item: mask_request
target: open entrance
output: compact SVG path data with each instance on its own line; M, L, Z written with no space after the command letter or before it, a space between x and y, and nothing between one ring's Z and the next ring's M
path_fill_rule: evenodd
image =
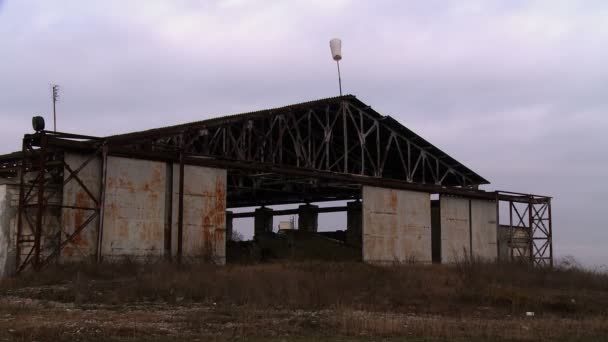
M226 216L226 248L227 262L232 263L280 260L358 261L362 259L361 202L357 200L343 201L327 201L268 205L253 207L228 208Z

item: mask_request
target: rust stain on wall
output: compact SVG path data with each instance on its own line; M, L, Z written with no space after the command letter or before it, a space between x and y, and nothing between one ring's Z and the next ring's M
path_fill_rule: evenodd
M430 198L428 194L410 191L388 189L376 187L363 186L363 257L365 262L380 263L407 262L413 259L419 262L431 262Z
M76 235L72 239L61 251L61 258L66 259L63 261L76 260L89 257L96 251L96 239L98 218L94 218ZM75 178L64 185L62 195L62 205L69 206L95 209L95 202ZM61 212L61 231L62 239L73 233L94 214L94 210L84 209L63 209ZM99 195L99 189L101 174L101 162L99 158L91 161L83 168L78 173L76 177L80 180L93 195ZM72 170L76 170L92 156L89 155L74 153L66 153L63 160L69 165ZM70 172L64 169L64 178L70 177Z
M226 170L186 165L184 172L185 176L184 183L184 230L182 252L186 258L191 257L195 258L202 257L206 259L210 258L220 263L225 263L225 228ZM179 170L176 164L174 168L173 225L173 252L177 250L177 214Z
M104 225L102 243L102 254L106 256L117 256L122 255L139 256L160 255L164 250L164 244L165 180L164 176L165 164L161 162L115 157L109 157L107 166L106 209L104 213Z

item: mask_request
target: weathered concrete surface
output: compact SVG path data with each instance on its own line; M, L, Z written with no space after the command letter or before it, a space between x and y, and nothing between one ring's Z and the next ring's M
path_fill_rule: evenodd
M440 196L441 256L442 263L453 263L471 258L487 260L495 260L498 255L496 218L496 202L448 196Z
M347 219L346 242L351 246L362 247L363 234L362 231L362 222L363 218L362 213L362 203L359 201L352 201L347 203Z
M472 199L471 202L472 240L471 238L473 255L476 258L488 261L493 261L498 257L497 234L498 234L496 221L497 217L496 205L495 201L480 200Z
M198 258L220 264L225 264L226 250L226 229L225 222L227 178L227 170L187 165L184 168L184 199L182 256L187 259L194 259ZM177 255L178 230L179 176L179 165L174 165L173 176L173 199L172 254Z
M0 184L0 278L14 274L16 264L16 232L18 205L18 193L19 189L17 185L11 184Z
M440 214L441 236L441 263L454 263L460 260L469 259L471 255L470 242L471 237L469 217L469 199L456 197L440 196Z
M431 239L431 228L430 197L428 193L389 189L375 187L363 186L363 261L371 263L415 262L428 263L432 262Z
M97 252L98 226L99 218L95 218L69 243L62 250L60 256L60 261L74 261L86 259L93 257ZM66 206L85 207L95 208L96 205L94 201L76 179L72 178L68 183L63 186L62 205ZM95 158L88 163L77 175L78 179L82 182L95 198L98 202L100 198L101 162L100 158ZM62 240L66 238L70 235L95 212L88 210L63 208L61 211L62 234ZM70 167L74 171L81 167L91 156L83 154L65 153L64 160ZM68 178L70 174L67 169L64 169L64 180Z
M101 247L103 256L159 256L164 253L165 197L165 164L161 162L141 160L117 157L107 157L107 171L104 218L103 234Z
M312 205L308 204L306 205L300 205L298 209L298 229L303 231L312 232L318 232L318 205Z

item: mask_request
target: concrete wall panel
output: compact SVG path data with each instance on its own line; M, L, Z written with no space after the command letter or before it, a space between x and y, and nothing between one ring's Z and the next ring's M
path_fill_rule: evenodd
M97 230L99 219L95 218L69 243L62 249L60 259L63 261L74 261L86 259L94 256L97 251ZM73 177L68 183L63 186L62 204L65 206L88 207L94 208L96 206L94 201ZM96 158L88 163L82 170L78 172L77 176L98 201L99 200L101 172L101 162L100 158ZM62 234L62 240L72 233L94 213L93 211L77 209L71 209L63 208L61 214ZM64 154L64 161L69 165L72 170L76 170L92 156L90 155L71 153ZM64 180L68 178L70 174L66 168L64 171Z
M226 236L225 223L226 197L226 170L220 169L186 165L184 169L184 199L182 255L186 258L202 258L220 264L225 264L225 240ZM179 165L175 164L173 172L172 254L177 255L178 228L179 178Z
M475 257L486 260L495 260L498 256L497 233L496 217L497 219L496 205L496 201L475 200L471 200L472 232L472 249Z
M18 205L18 193L19 189L17 185L9 184L0 184L0 277L5 277L14 274L15 270L16 254L16 232Z
M161 256L164 252L165 202L165 163L159 162L108 156L103 234L101 247L103 256L119 256L123 255L136 256Z
M440 204L441 244L441 263L454 263L461 260L470 258L470 240L469 207L469 199L456 197L440 196Z
M363 186L363 261L377 263L408 262L412 261L430 263L432 259L430 198L429 194L411 191L388 189L376 187Z
M487 260L493 260L497 258L498 251L497 246L496 207L496 201L491 201L445 196L440 196L441 249L442 263L452 263L472 257Z

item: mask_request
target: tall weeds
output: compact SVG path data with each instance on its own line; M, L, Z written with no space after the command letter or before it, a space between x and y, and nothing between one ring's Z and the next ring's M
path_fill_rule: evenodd
M438 313L459 313L476 312L481 307L493 307L499 312L514 313L529 311L567 315L591 313L605 314L608 307L608 275L572 268L543 269L520 264L487 263L477 260L464 260L452 266L442 265L395 265L382 267L356 263L311 262L216 266L205 264L176 265L163 262L141 263L126 259L116 263L58 265L42 271L3 281L0 285L0 294L26 292L28 287L53 285L34 295L42 299L88 303L116 304L143 301L152 301L170 303L185 303L192 302L225 305L247 306L258 309L273 308L302 309L341 309L374 311Z

